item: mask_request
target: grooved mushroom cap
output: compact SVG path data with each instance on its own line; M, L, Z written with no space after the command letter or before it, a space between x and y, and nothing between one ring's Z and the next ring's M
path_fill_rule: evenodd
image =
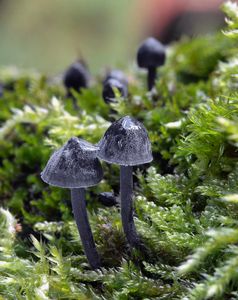
M109 79L104 83L102 96L103 96L104 101L107 103L111 103L115 102L115 95L114 88L118 89L118 90L120 94L123 98L127 97L128 93L127 88L128 87L119 81L119 80L111 78L112 79Z
M137 55L137 62L139 67L143 68L158 67L164 64L165 62L165 58L166 54L165 53L165 49L164 45L159 42L159 41L152 37L149 37L142 43L138 50Z
M66 71L64 75L63 81L66 88L68 89L72 88L76 90L76 91L80 91L81 88L85 88L88 87L90 76L88 71L86 67L80 61L76 61L78 62L73 63Z
M130 116L126 116L116 121L108 128L103 137L98 144L99 148L98 157L103 160L109 163L114 163L120 165L127 166L131 166L143 164L151 162L153 159L151 151L151 144L149 140L147 132L143 124Z
M64 188L79 188L93 186L97 184L101 181L103 174L102 168L100 162L97 157L98 148L91 144L79 138L73 137L62 147L53 153L48 162L41 175L42 180L50 185L56 186Z

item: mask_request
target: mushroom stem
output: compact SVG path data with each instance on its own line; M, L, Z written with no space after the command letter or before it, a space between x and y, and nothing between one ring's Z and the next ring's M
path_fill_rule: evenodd
M136 231L136 230L133 218L133 204L132 200L133 190L133 173L132 175L133 170L132 166L120 166L120 184L121 206L121 216L124 232L128 241L130 245L136 247L140 247L140 239Z
M157 74L156 69L156 67L152 67L148 68L148 89L149 91L154 87Z
M101 267L101 263L100 260L95 244L90 226L89 222L86 208L85 193L85 189L83 188L73 188L75 189L71 189L71 198L72 208L74 216L78 229L81 239L83 245L84 251L87 257L89 263L92 269L96 269Z

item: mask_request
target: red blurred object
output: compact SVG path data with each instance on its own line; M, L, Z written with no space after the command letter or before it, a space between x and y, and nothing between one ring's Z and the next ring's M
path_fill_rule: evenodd
M147 35L152 35L158 38L163 42L166 43L179 38L183 35L188 35L190 36L204 33L214 31L223 26L224 22L224 16L220 10L220 5L224 2L221 0L207 0L203 1L189 0L141 0L142 6L142 10L145 15L147 26Z

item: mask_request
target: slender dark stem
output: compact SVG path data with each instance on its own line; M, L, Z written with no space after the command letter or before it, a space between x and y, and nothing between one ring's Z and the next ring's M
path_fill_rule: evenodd
M91 267L94 269L100 268L101 264L99 256L97 252L93 237L90 226L89 222L86 208L85 193L85 189L83 188L77 188L75 189L71 189L71 198L72 208L75 220L77 224L78 229L86 256Z
M157 74L156 69L155 67L152 67L148 68L148 89L149 91L154 87Z
M140 247L141 245L140 239L136 231L136 230L133 218L133 204L132 200L133 190L133 170L131 166L121 166L120 169L120 184L121 206L121 215L122 223L125 235L130 245L134 247Z

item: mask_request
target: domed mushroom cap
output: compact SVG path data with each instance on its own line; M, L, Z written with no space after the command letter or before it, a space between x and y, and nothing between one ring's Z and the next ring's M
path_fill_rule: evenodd
M103 174L102 168L100 162L97 157L98 148L91 144L81 139L73 137L61 148L53 153L41 175L42 180L50 185L56 186L64 188L76 188L87 187L92 186L97 184L101 181Z
M145 40L141 45L138 50L137 55L137 62L139 67L143 68L158 67L164 64L165 62L165 49L164 45L159 42L159 41L152 37L150 37Z
M66 71L64 75L63 81L66 88L68 89L72 88L78 91L82 88L84 88L88 87L90 77L89 73L87 69L81 62L77 61L78 62L73 63Z
M111 79L115 79L119 81L123 84L127 86L128 86L128 80L124 73L120 70L114 69L116 70L110 70L112 71L108 72L104 80L103 84L105 84L107 80Z
M115 102L115 98L116 96L114 90L115 89L117 89L122 97L124 98L127 97L128 93L127 86L120 82L119 80L111 78L112 79L109 79L104 83L102 95L104 100L106 103L110 103Z
M98 157L103 160L109 163L114 163L119 165L130 166L138 165L148 163L152 161L151 144L149 140L147 132L143 124L131 117L126 116L116 121L108 128L103 137L98 144L99 148Z

